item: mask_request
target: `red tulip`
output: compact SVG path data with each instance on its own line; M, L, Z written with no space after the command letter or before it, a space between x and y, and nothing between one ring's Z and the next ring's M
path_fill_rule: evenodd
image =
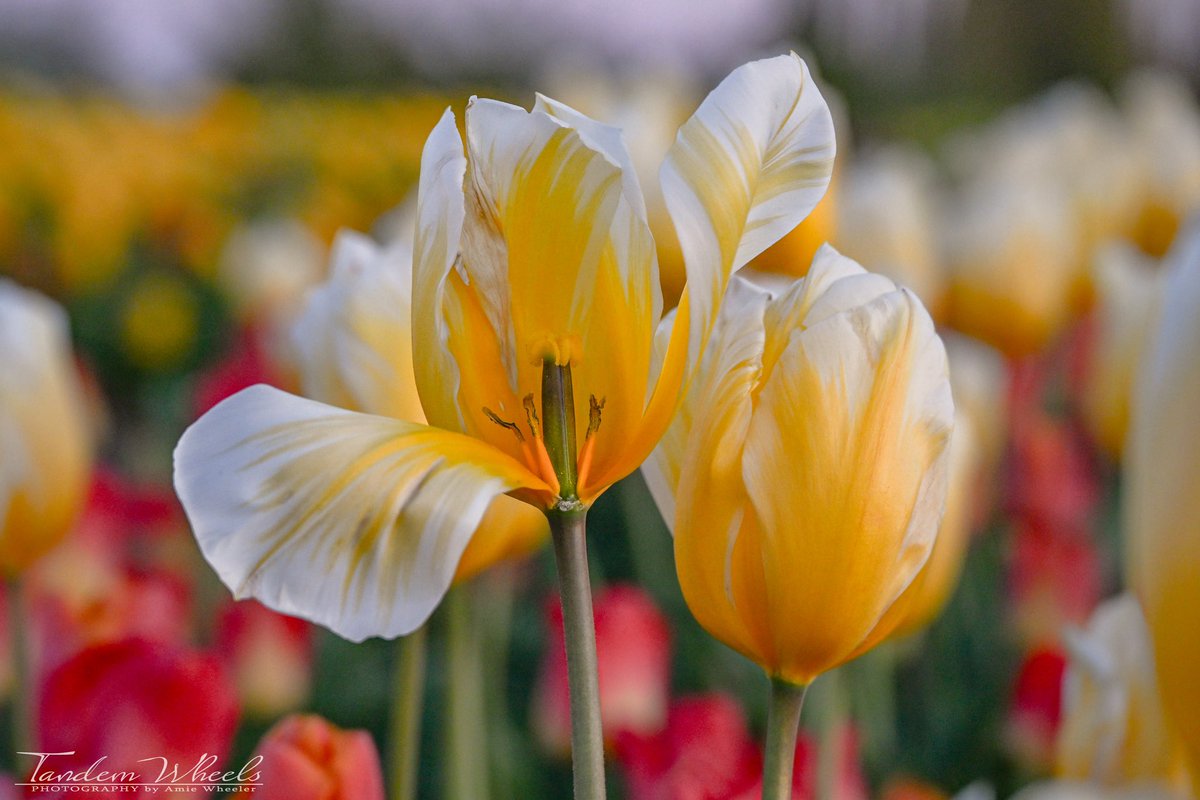
M720 694L679 699L672 704L664 730L650 736L641 736L631 733L622 734L617 743L617 756L624 772L629 800L731 800L753 790L761 776L762 758L748 730L741 708L734 699Z
M317 715L293 715L277 723L260 742L257 753L261 760L257 767L259 785L243 789L241 796L246 800L384 800L384 790L379 755L371 736L364 730L341 730Z
M1061 651L1052 649L1040 649L1029 655L1017 675L1007 726L1006 737L1019 761L1034 771L1046 771L1052 766L1056 739L1062 712L1062 686L1067 660Z
M103 758L100 768L110 772L127 772L137 776L131 783L152 783L176 769L179 781L203 781L203 776L221 768L232 744L238 714L235 693L219 663L211 656L145 640L130 639L84 649L49 675L43 689L38 717L40 752L73 754L47 756L32 776L36 781L54 783L45 771L60 774L67 770L83 771ZM129 796L150 796L153 792L145 788Z
M630 585L613 585L599 593L594 603L601 713L606 743L611 744L621 732L648 734L659 730L664 723L669 699L670 665L670 635L666 620L645 591ZM564 755L570 751L569 700L562 609L556 597L548 603L546 617L548 641L533 699L533 725L541 743L549 752Z

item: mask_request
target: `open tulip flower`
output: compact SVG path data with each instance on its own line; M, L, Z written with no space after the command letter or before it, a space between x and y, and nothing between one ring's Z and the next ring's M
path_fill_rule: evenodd
M676 564L684 597L698 620L714 636L762 666L775 686L768 729L764 798L785 796L804 687L819 675L854 657L930 557L945 502L953 412L945 351L927 312L913 293L827 248L819 251L806 278L774 297L736 277L701 368L680 414L646 470L650 487L674 532Z
M801 60L794 54L744 65L727 78L684 125L661 170L662 186L686 257L689 283L677 314L662 321L656 262L640 190L618 131L541 96L532 112L492 100L473 99L466 114L466 152L449 110L431 133L422 157L413 266L412 342L417 388L428 424L353 412L258 385L219 404L184 433L176 452L176 487L206 557L237 597L253 596L274 609L320 622L349 639L407 634L422 624L450 585L469 542L486 529L510 526L518 498L543 510L587 508L609 485L638 467L664 432L711 329L730 274L796 225L821 198L831 174L834 143L830 114Z

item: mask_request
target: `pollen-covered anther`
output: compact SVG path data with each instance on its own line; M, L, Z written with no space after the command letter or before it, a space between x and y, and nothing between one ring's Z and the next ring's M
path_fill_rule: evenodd
M525 438L517 424L503 419L489 408L485 406L482 410L489 420L503 428L507 429L514 433L518 441L523 444L525 442Z
M561 367L577 365L581 361L582 351L582 338L576 334L555 334L547 332L533 339L529 347L529 362L536 366L541 366L548 362Z
M536 406L533 394L529 393L523 399L523 406L525 410L527 418L527 423L534 438L541 439L542 435L541 425Z
M600 427L605 398L597 400L595 395L589 395L589 422L583 445L580 451L578 462L578 482L583 485L589 473L595 446L595 439L594 435Z

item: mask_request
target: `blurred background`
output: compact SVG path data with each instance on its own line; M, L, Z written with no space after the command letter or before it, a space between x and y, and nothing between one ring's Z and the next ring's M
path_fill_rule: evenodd
M301 709L370 733L386 760L397 646L374 639L360 646L230 597L198 556L170 487L171 451L183 428L224 396L259 381L296 389L290 332L307 291L326 276L334 234L347 227L388 241L403 229L424 139L447 104L460 113L472 93L530 105L537 90L623 128L646 187L679 126L713 85L741 62L794 49L806 59L835 112L840 148L831 194L813 216L754 266L799 275L822 240L916 290L946 331L959 416L972 433L958 469L949 577L928 625L818 681L805 712L797 797L946 797L965 789L1003 797L1062 768L1063 677L1072 658L1067 631L1084 627L1101 602L1121 591L1120 465L1131 383L1152 318L1162 261L1200 199L1200 0L507 0L0 0L0 273L65 305L96 440L96 473L76 531L32 570L20 589L37 685L96 675L94 648L108 647L102 707L139 690L142 658L203 698L184 737L240 764L279 717ZM590 516L601 656L625 699L610 714L614 796L677 800L737 798L755 769L766 694L759 669L712 641L689 616L674 575L670 537L637 474L605 495ZM546 553L463 586L433 619L421 756L421 797L564 798L570 775L553 563ZM474 783L447 778L454 697L479 701ZM660 202L649 190L666 298L677 299L683 272ZM138 736L174 735L178 720L148 712ZM0 763L13 774L23 768L6 748Z

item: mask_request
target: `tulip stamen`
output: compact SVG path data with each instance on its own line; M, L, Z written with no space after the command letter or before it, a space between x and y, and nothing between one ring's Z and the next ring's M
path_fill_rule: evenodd
M517 424L509 421L504 420L489 408L485 406L482 410L489 420L503 428L507 429L513 432L519 443L524 444L525 438Z
M601 398L598 402L594 394L589 396L589 424L585 435L585 439L593 436L599 429L601 422L602 412L607 398Z
M578 483L583 484L589 474L595 446L595 440L594 436L600 427L603 409L605 404L605 398L601 398L598 402L595 395L589 395L589 423L585 436L585 440L580 452L578 468Z
M541 423L537 411L533 394L529 393L523 398L523 405L526 412L528 424L534 439L542 439L542 433Z

